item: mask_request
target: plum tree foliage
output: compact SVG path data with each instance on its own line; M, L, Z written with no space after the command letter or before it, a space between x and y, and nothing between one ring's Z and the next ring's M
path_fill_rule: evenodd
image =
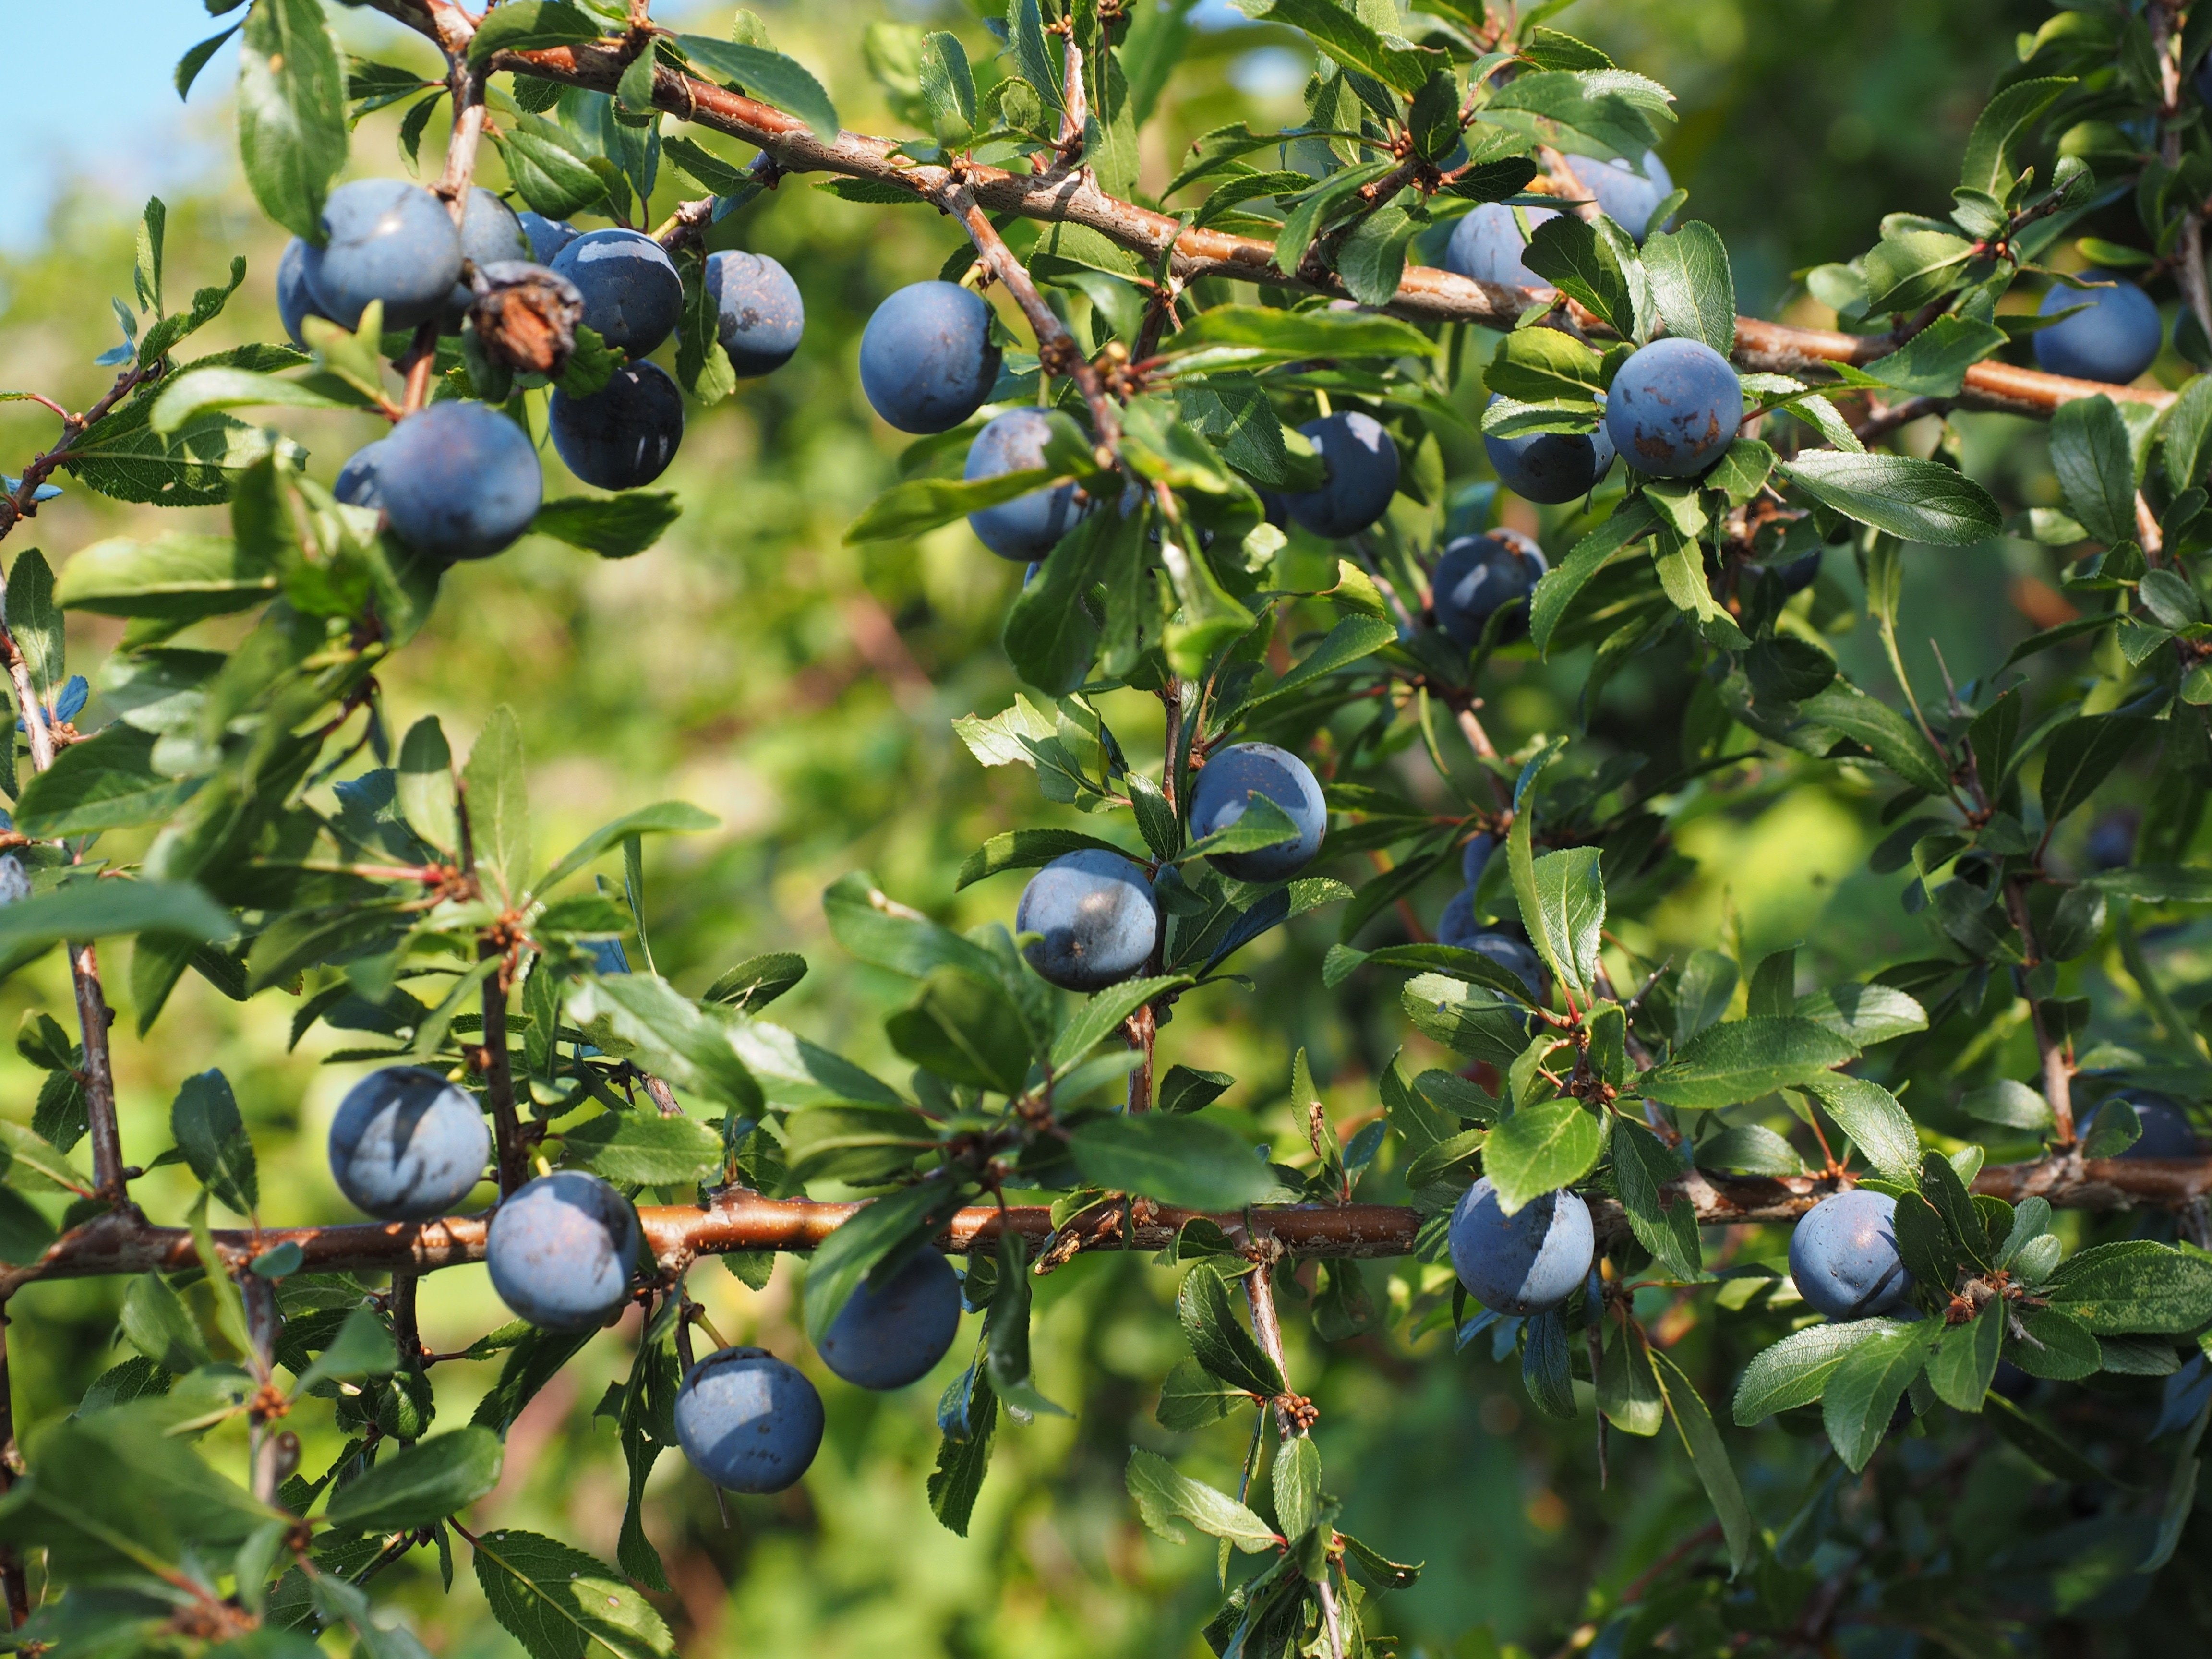
M1220 1598L1201 1633L1217 1654L1347 1657L1390 1643L1420 1540L1325 1466L1280 1310L1306 1307L1324 1341L1381 1332L1419 1365L1517 1361L1532 1409L1657 1439L1710 1501L1635 1585L1595 1584L1574 1639L1607 1653L2013 1650L2003 1625L2142 1601L2190 1529L2211 1407L2207 1027L2157 981L2143 934L2212 901L2197 853L2212 763L2212 152L2193 80L2212 7L2075 0L2022 38L1975 125L1942 216L1899 210L1849 260L1805 273L1826 332L1741 318L1723 238L1666 174L1673 94L1553 24L1559 3L1237 0L1313 49L1304 118L1206 134L1157 198L1139 184L1139 137L1188 37L1182 6L979 0L977 26L871 56L909 136L844 132L822 84L749 11L726 37L674 32L642 0L370 0L443 67L348 58L321 0L207 0L241 34L237 122L245 176L270 220L293 233L262 343L195 356L244 275L178 303L163 266L165 210L149 204L112 388L7 483L4 653L19 737L1 748L0 958L15 970L59 947L75 983L77 1036L41 1013L18 1047L49 1074L33 1118L0 1125L0 1299L42 1279L125 1274L124 1334L136 1351L0 1466L0 1542L14 1651L301 1654L346 1626L363 1654L422 1650L371 1599L374 1574L410 1551L466 1551L494 1614L534 1655L669 1653L644 1482L664 1449L757 1492L799 1479L824 1431L799 1356L696 1343L685 1276L702 1255L805 1254L805 1328L838 1377L905 1385L956 1342L963 1305L981 1321L939 1408L927 1500L964 1534L1004 1418L1061 1409L1039 1390L1029 1354L1032 1285L1084 1250L1136 1249L1177 1276L1186 1357L1162 1381L1154 1443L1127 1462L1129 1515L1218 1542ZM451 562L495 556L527 528L611 557L649 556L682 504L651 483L702 408L795 350L799 290L781 264L708 252L702 228L799 179L884 210L930 204L969 240L884 298L858 347L859 374L895 428L928 435L850 531L857 543L973 520L989 550L1036 561L1005 617L1003 646L1029 690L957 724L977 762L1031 772L1085 830L1010 826L958 873L1033 872L1018 929L957 933L860 873L824 899L847 957L911 980L893 1079L767 1016L806 966L741 963L695 997L629 957L648 837L714 826L681 804L647 804L550 863L532 843L519 728L509 714L457 757L437 720L388 725L376 675L437 604ZM1832 977L1788 949L1748 961L1723 916L1708 949L1651 960L1636 926L1683 884L1673 834L1706 780L1732 767L1785 788L1843 775L1879 805L1924 945ZM265 1230L258 1160L220 1073L190 1079L172 1115L175 1149L204 1191L182 1216L143 1213L130 1191L153 1149L120 1144L110 1048L153 1030L191 975L374 1037L331 1142L339 1184L368 1210L410 1219ZM1182 1000L1275 928L1334 929L1327 991L1389 997L1402 1014L1401 1054L1343 1138L1300 1051L1289 1068L1300 1140L1271 1146L1218 1103L1237 1079L1167 1063ZM635 1360L609 1406L630 1474L617 1562L526 1532L471 1529L531 1397L633 1305ZM1903 573L2012 532L2064 552L2070 619L2027 640L1997 672L1938 692L1905 672ZM2072 1529L1969 1559L1916 1545L1945 1473L2006 1459L2062 1490ZM55 482L155 506L228 506L230 532L103 543L58 562L20 543ZM484 1259L519 1322L433 1356L416 1324L438 1268ZM1485 697L1506 656L1587 655L1583 724L1534 730ZM1987 483L1966 471L1953 410L2048 420L2048 473ZM1687 714L1593 720L1610 680L1662 663L1691 688ZM352 152L352 122L405 103L412 156L448 120L442 173ZM1854 566L1892 678L1854 684L1832 646ZM1226 1423L1244 1450L1234 1492L1201 1482L1158 1449ZM291 410L351 411L358 453L310 458L283 429ZM70 609L127 620L110 656L73 677L63 638ZM1741 1480L1759 1437L1816 1443L1794 1490ZM497 1360L465 1425L441 1419L433 1364ZM1118 712L1156 703L1164 761L1133 763ZM542 502L542 442L605 494ZM333 1417L344 1446L328 1467L301 1467L301 1420ZM1534 544L1490 470L1559 509ZM178 643L196 623L245 618L227 652ZM1433 875L1464 880L1443 919L1411 901ZM242 1421L248 1459L225 1468L200 1443ZM2132 996L2095 1000L2087 965L2123 963Z

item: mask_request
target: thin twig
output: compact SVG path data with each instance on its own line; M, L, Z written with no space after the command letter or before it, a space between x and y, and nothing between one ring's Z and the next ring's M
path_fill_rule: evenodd
M484 979L482 1000L482 1044L478 1057L495 1121L500 1191L503 1198L512 1194L527 1179L527 1150L518 1116L507 1038L507 1006L510 989L507 964L504 961ZM489 939L478 941L479 959L504 956L504 947Z

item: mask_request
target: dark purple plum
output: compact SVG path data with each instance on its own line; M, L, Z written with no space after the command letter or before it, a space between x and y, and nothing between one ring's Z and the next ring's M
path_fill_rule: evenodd
M446 204L423 187L393 179L363 179L339 185L328 194L320 219L324 246L305 247L301 259L304 281L320 313L345 328L356 330L368 303L381 301L386 330L410 329L439 314L461 275L462 240Z
M489 1132L476 1101L439 1073L421 1067L392 1066L373 1073L349 1089L333 1121L328 1139L328 1156L333 1176L345 1196L364 1212L387 1220L422 1220L450 1213L482 1179L492 1149Z
M785 1491L804 1475L818 1450L825 1426L823 1403L812 1383L795 1369L759 1347L730 1347L705 1357L689 1370L679 1387L673 1415L679 1443L692 1466L721 1489L743 1493L769 1493Z
M1831 1320L1849 1321L1893 1312L1907 1306L1913 1283L1901 1260L1894 1232L1895 1200L1866 1189L1851 1189L1825 1199L1799 1220L1792 1232L1789 1250L1791 1277L1808 1304Z
M1368 529L1382 517L1396 489L1401 465L1397 448L1388 430L1372 417L1359 411L1339 411L1308 422L1298 428L1317 452L1328 476L1317 489L1285 495L1285 506L1291 520L1316 534L1331 538L1347 537Z
M392 532L420 553L449 562L491 556L512 544L527 530L542 501L542 472L535 447L521 428L500 411L478 402L448 401L434 404L404 420L377 447L380 452L374 464L374 488Z
M560 1170L532 1181L501 1203L487 1231L486 1260L494 1288L515 1315L543 1328L578 1332L610 1323L625 1305L637 1265L641 1234L631 1201L600 1177L576 1170Z
M672 459L683 435L684 419L682 395L672 378L651 362L635 362L616 371L602 391L578 399L556 387L550 403L548 425L554 448L577 478L601 488L617 490L639 487L659 477Z
M2112 284L2078 290L2055 283L2044 296L2037 313L2045 318L2078 307L2082 308L2033 335L2034 353L2039 366L2048 372L2075 379L2113 385L2129 384L2142 374L2157 357L2163 338L2163 325L2156 304L2137 285L2100 270L2080 273L2082 281Z
M1443 260L1445 267L1458 275L1475 280L1521 288L1550 287L1549 282L1528 269L1521 258L1528 245L1512 208L1499 202L1480 204L1459 220L1447 245ZM1558 216L1556 209L1530 208L1523 210L1531 234L1544 222Z
M1480 535L1462 536L1449 543L1438 559L1432 575L1431 604L1437 623L1457 644L1471 648L1480 641L1491 616L1508 604L1519 605L1519 612L1502 625L1504 638L1525 634L1528 626L1527 601L1548 568L1544 555L1533 538L1510 528L1499 527Z
M597 332L607 345L637 359L657 349L674 331L682 311L682 282L666 252L649 235L623 228L585 232L564 246L551 262L551 269L574 283L585 300L584 325Z
M939 1251L924 1247L879 1291L863 1282L851 1295L818 1346L823 1360L840 1378L870 1390L889 1390L904 1387L927 1374L946 1354L957 1331L962 1310L960 1281Z
M933 281L912 284L893 293L874 311L864 330L859 351L861 386L871 405L887 423L902 431L926 434L949 430L967 420L986 401L998 374L1001 350L990 340L990 308L979 295L952 283Z
M1328 812L1322 793L1310 769L1298 757L1276 745L1243 742L1211 754L1192 789L1188 825L1193 840L1201 840L1231 826L1243 817L1253 796L1263 796L1288 816L1297 832L1294 839L1246 851L1211 854L1209 861L1224 873L1241 881L1257 883L1286 880L1309 864L1317 854L1327 829Z
M1487 1309L1509 1316L1527 1317L1557 1307L1581 1285L1595 1255L1594 1230L1587 1204L1577 1194L1564 1189L1543 1194L1507 1215L1489 1177L1479 1179L1460 1200L1449 1224L1449 1250L1455 1271L1469 1294Z
M801 294L784 266L772 258L735 250L714 252L705 263L706 298L715 310L717 337L738 376L763 376L782 366L797 352L804 333L805 314Z
M1065 989L1091 993L1140 974L1158 944L1160 922L1158 903L1144 866L1103 848L1083 848L1053 860L1028 881L1018 906L1016 932L1042 935L1024 953L1040 977Z
M1615 449L1636 471L1655 477L1686 477L1703 473L1721 458L1734 441L1742 420L1741 384L1733 367L1719 353L1698 340L1662 337L1637 350L1623 364L1609 388L1605 428Z
M969 514L969 524L986 546L1000 556L1025 563L1044 557L1082 515L1075 500L1075 486L1072 482L1038 489ZM996 416L978 433L968 453L963 477L970 481L1042 467L1054 425L1043 410L1023 407Z
M1502 483L1525 500L1540 504L1560 504L1586 495L1603 477L1614 460L1614 447L1602 424L1585 434L1540 433L1515 437L1484 436L1486 452Z

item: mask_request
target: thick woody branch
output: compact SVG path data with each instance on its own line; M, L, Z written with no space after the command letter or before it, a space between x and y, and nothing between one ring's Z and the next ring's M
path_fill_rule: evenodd
M962 181L984 211L1085 226L1151 262L1166 254L1169 276L1185 284L1208 276L1337 295L1345 291L1335 273L1310 269L1285 274L1274 266L1273 243L1195 227L1105 193L1088 169L1024 174L969 164L957 180L948 167L915 164L893 154L894 142L845 131L827 142L817 138L795 116L662 64L656 69L653 102L660 109L761 148L787 173L826 173L896 185L933 204ZM1437 268L1407 267L1388 310L1414 320L1470 322L1506 330L1523 311L1557 301L1552 289L1524 289L1474 281ZM1956 407L2044 416L2074 398L2100 395L2164 407L2175 394L2156 388L2116 387L1986 362L1967 370ZM1744 317L1738 320L1735 361L1745 368L1802 375L1836 362L1863 364L1895 349L1891 338L1802 329ZM496 52L486 67L489 71L513 70L600 92L614 91L627 61L622 42L608 41L536 51ZM422 8L408 0L371 0L376 8L425 33Z
M1290 1255L1325 1258L1391 1258L1410 1254L1424 1216L1413 1207L1370 1204L1269 1206L1215 1214L1142 1203L1105 1206L1065 1231L1079 1249L1160 1250L1173 1243L1183 1224L1204 1215L1231 1235L1272 1237ZM428 1272L483 1260L489 1214L426 1222L215 1231L216 1247L234 1267L289 1241L303 1250L302 1272ZM733 1189L708 1206L641 1206L640 1220L656 1261L673 1272L703 1256L750 1250L810 1251L862 1206L805 1200L773 1200ZM2030 1164L1985 1168L1973 1182L1974 1191L2013 1200L2034 1194L2064 1209L2179 1208L2212 1194L2212 1158L2087 1160L2069 1152ZM0 1270L0 1300L34 1280L180 1270L199 1262L190 1231L155 1226L128 1212L109 1212L69 1231L30 1265ZM1836 1189L1836 1182L1808 1176L1777 1179L1690 1172L1662 1189L1667 1202L1692 1202L1701 1224L1789 1224ZM951 1253L994 1249L1000 1231L1009 1227L1036 1243L1054 1231L1048 1207L975 1206L957 1212L936 1242ZM1593 1206L1601 1233L1625 1233L1626 1221L1616 1204Z

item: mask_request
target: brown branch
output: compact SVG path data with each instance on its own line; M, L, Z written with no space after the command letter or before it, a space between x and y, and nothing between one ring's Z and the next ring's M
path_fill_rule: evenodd
M114 1015L106 1002L95 945L89 941L66 945L85 1055L83 1083L95 1194L112 1202L122 1202L128 1196L118 1120L117 1098L108 1036Z
M509 988L507 965L504 962L484 980L482 1000L482 1044L478 1057L495 1123L500 1190L503 1198L514 1193L528 1178L527 1148L518 1117L507 1038L507 1007ZM504 947L492 940L479 940L479 959L504 955Z
M1147 1112L1152 1105L1154 1085L1154 1055L1158 1018L1153 1006L1148 1002L1132 1013L1124 1023L1124 1039L1128 1048L1140 1055L1140 1063L1129 1075L1126 1110L1132 1115Z
M2014 970L2021 994L2027 1001L2043 1083L2042 1091L2052 1115L2055 1143L2062 1148L2071 1146L2076 1136L2070 1096L2071 1067L2065 1042L2048 1030L2041 1001L2027 992L2024 969ZM2031 966L2042 960L2026 902L2026 879L2014 877L2003 884L2008 913L2021 937L2025 953Z
M1097 372L1036 289L1026 270L1013 255L957 170L936 197L940 208L961 222L977 250L979 259L1013 298L1030 324L1039 346L1040 365L1045 374L1073 377L1091 414L1098 465L1114 466L1120 438L1118 410Z
M1167 255L1168 274L1184 283L1208 276L1303 289L1334 295L1346 292L1335 273L1310 270L1288 275L1275 268L1272 242L1194 227L1106 194L1088 170L1022 174L967 163L960 177L981 209L1047 222L1083 224L1152 263ZM654 104L659 109L742 140L769 153L784 172L832 173L897 185L934 203L957 181L948 167L914 164L893 154L895 142L847 131L821 141L796 117L662 64L655 68ZM1417 321L1469 321L1507 330L1523 310L1555 303L1551 289L1527 290L1463 278L1440 269L1414 265L1405 271L1389 310ZM1958 407L2047 416L2065 401L2100 394L2164 408L2176 394L2160 389L2105 386L1986 362L1967 369ZM1888 338L1795 328L1756 319L1739 318L1735 361L1747 368L1800 375L1834 362L1864 363L1895 348ZM517 70L568 85L611 93L627 64L625 41L494 53L486 70ZM409 0L369 0L375 8L423 33L422 8Z
M1382 1259L1409 1254L1424 1217L1413 1208L1376 1204L1257 1206L1248 1212L1205 1212L1139 1202L1128 1214L1117 1204L1064 1231L1074 1247L1156 1251L1173 1243L1182 1225L1203 1215L1235 1237L1250 1226L1298 1257ZM303 1272L428 1272L483 1260L489 1212L432 1221L215 1231L216 1249L235 1266L288 1242L301 1246ZM748 1250L811 1251L861 1206L856 1204L772 1199L732 1188L709 1206L641 1206L637 1213L657 1261L676 1270L698 1257ZM2033 1163L1984 1168L1972 1190L2012 1200L2035 1194L2063 1209L2181 1208L2212 1193L2212 1158L2093 1160L2063 1152ZM0 1299L33 1280L182 1270L199 1261L190 1231L152 1225L130 1212L104 1213L62 1236L33 1263L0 1270ZM1691 1202L1700 1224L1790 1224L1836 1189L1838 1182L1807 1176L1777 1178L1737 1176L1691 1170L1662 1188L1671 1200ZM1036 1243L1054 1231L1048 1206L986 1205L957 1211L936 1242L949 1253L994 1249L1000 1231L1008 1226ZM1592 1205L1601 1234L1626 1235L1626 1219L1615 1203Z
M484 100L485 76L471 64L465 51L451 55L448 85L454 108L452 127L443 171L433 191L447 202L457 228L464 222L486 118Z
M1893 404L1876 404L1868 418L1852 428L1853 433L1863 444L1872 444L1925 416L1946 413L1953 404L1950 399L1929 396L1913 396Z
M4 1299L0 1299L0 1496L4 1496L13 1485L18 1472L12 1406L12 1388L7 1346L8 1321ZM0 1595L4 1595L9 1628L21 1627L30 1617L27 1568L12 1545L0 1543Z

